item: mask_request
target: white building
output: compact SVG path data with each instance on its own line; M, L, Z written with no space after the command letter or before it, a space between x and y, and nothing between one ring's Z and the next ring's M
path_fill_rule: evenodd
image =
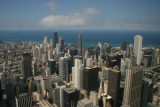
M136 64L139 65L140 65L142 57L141 48L142 50L142 43L143 37L140 35L136 35L134 38L134 54L137 59Z
M33 99L31 94L25 93L23 94L22 94L18 96L15 97L16 103L16 107L32 107L32 103Z
M83 65L81 60L79 59L75 59L75 73L74 71L75 75L75 76L74 80L75 78L74 86L79 89L82 89L83 87L83 71L84 65Z

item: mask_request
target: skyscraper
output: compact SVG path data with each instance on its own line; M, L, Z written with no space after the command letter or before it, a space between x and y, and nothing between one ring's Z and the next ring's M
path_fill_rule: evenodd
M54 37L53 41L54 39L53 47L56 48L56 44L58 43L58 36L57 32L54 32Z
M94 66L92 67L85 67L83 73L83 89L85 89L86 90L88 95L90 94L90 91L98 91L98 86L99 88L98 81L98 73L100 69L98 68L100 67Z
M50 74L51 75L55 74L56 72L56 61L55 61L52 59L48 59L48 66Z
M30 53L26 53L22 54L22 60L21 64L22 74L24 79L28 79L27 78L32 76L31 62L31 60Z
M78 55L82 56L82 34L79 34L78 37Z
M31 94L25 93L20 95L19 95L15 97L16 101L16 107L32 107L32 103L33 99Z
M75 88L82 89L83 87L83 69L84 65L83 65L81 60L79 59L75 59L75 79L74 84Z
M119 96L120 86L120 78L121 74L120 71L119 71L115 69L110 69L108 73L108 95L112 97L114 102L114 107L118 107L119 104L118 103Z
M123 105L124 106L136 107L140 107L141 101L141 96L142 82L143 72L141 68L141 66L136 66L134 67L133 67L129 69L127 69L126 74L125 85L124 90Z
M60 78L64 81L68 80L68 59L65 57L61 57L59 61L59 74Z
M65 88L63 91L63 102L65 103L62 103L66 106L64 107L77 107L77 105L79 98L80 91L77 89L73 87L68 87L70 88Z
M140 65L142 57L141 51L142 47L142 43L143 37L140 35L136 35L134 38L134 54L137 59L136 64L139 65Z
M64 40L61 36L59 39L61 39L59 41L61 49L62 53L64 49Z

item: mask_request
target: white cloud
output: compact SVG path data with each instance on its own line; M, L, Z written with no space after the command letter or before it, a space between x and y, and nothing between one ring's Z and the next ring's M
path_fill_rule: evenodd
M52 1L46 3L47 6L52 10L53 10L57 7L57 3L52 0Z
M99 13L95 8L88 8L83 11L81 12L76 12L69 15L53 15L47 16L40 20L39 24L43 27L51 28L52 27L56 27L63 26L61 27L74 26L82 26L91 24L89 20L94 17Z

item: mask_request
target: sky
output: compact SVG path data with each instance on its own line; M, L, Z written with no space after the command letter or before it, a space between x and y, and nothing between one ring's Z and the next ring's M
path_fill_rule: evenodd
M0 30L25 30L48 29L94 29L115 30L139 30L156 31L160 31L160 0L0 0Z

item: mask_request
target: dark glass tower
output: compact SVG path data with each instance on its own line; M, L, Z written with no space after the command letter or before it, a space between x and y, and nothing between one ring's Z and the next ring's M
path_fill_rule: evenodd
M23 54L22 55L22 64L21 62L22 66L22 74L24 79L28 79L27 78L32 76L31 62L31 60L30 53L25 53Z
M86 90L88 95L89 95L90 91L93 91L91 90L96 91L97 91L99 86L98 81L98 73L100 69L98 68L100 67L94 66L92 67L85 67L83 73L83 89Z
M112 107L119 107L118 104L119 106L118 102L119 98L120 84L120 78L121 74L120 71L119 71L115 69L111 69L110 71L109 69L108 78L108 95L109 95L113 98L114 104L114 106Z
M56 48L56 44L58 43L58 33L56 32L54 32L54 40L53 47Z
M79 34L78 37L78 55L82 56L82 34Z

